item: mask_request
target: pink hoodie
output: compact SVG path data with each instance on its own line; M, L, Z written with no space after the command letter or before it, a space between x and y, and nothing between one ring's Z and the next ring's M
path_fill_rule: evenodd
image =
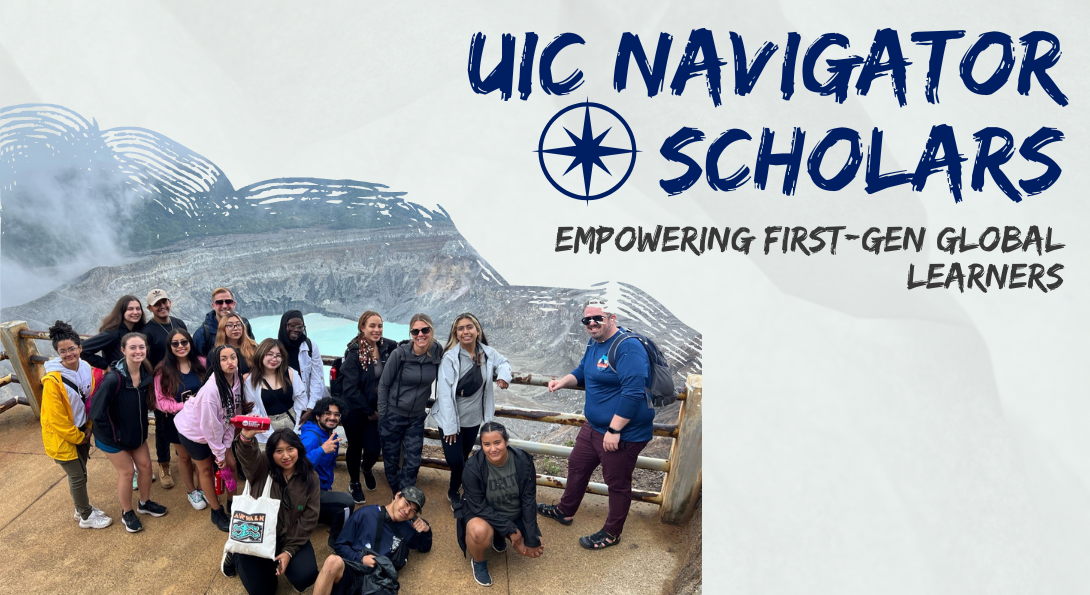
M226 451L230 446L234 438L234 427L223 420L223 410L214 376L210 376L195 396L186 401L180 412L174 417L177 431L191 441L208 445L217 462L224 460ZM235 401L235 410L241 415L241 388L240 375L236 374L232 391Z
M182 410L184 403L177 402L174 395L168 395L163 393L160 382L161 374L156 374L154 381L154 393L155 391L157 409L168 414L177 414ZM197 356L201 363L206 366L206 359L201 356Z

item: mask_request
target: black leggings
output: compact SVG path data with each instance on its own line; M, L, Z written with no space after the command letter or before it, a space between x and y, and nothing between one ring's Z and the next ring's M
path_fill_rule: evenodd
M448 492L453 493L457 492L461 486L465 462L469 457L477 438L477 434L480 426L461 427L457 440L451 445L444 439L442 443L443 452L450 470L450 480Z
M236 556L236 571L247 593L251 595L273 595L277 592L278 580L275 560L240 554ZM284 575L297 591L302 591L313 585L319 574L314 551L309 539L290 559Z
M363 410L355 409L348 412L341 421L348 443L346 453L346 461L351 483L360 483L361 459L363 468L369 472L377 461L381 453L381 445L377 420L369 420Z

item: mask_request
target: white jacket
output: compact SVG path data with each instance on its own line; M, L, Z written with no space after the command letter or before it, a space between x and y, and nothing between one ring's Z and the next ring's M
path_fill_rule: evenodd
M296 423L294 430L298 433L300 426L299 420L302 414L308 407L306 387L294 370L289 367L289 374L291 378L294 405L293 410ZM263 417L269 417L263 404L261 396L262 384L259 379L257 388L252 387L251 378L256 371L252 371L243 381L243 398L248 401L254 403L254 408L249 415ZM264 445L274 430L270 427L267 431L257 435L259 442Z
M445 353L440 366L437 383L436 401L431 410L431 415L444 435L450 435L458 433L460 429L458 410L454 393L461 375L460 355L464 351L459 343ZM509 361L497 351L489 346L478 343L478 348L483 354L482 374L485 381L483 388L482 403L485 422L491 421L494 416L495 406L493 381L501 379L509 383L512 378Z
M324 371L320 353L314 341L310 340L313 350L313 354L306 340L301 343L299 351L300 374L307 398L305 409L312 409L318 400L330 395L324 381Z

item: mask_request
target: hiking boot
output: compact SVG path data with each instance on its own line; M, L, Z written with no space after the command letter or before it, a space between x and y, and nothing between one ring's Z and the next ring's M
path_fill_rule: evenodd
M95 509L93 508L92 512L87 519L80 519L79 524L80 528L104 529L112 524L112 519L104 514L101 510Z
M364 483L366 490L371 491L375 491L377 487L377 482L375 477L373 473L369 471L364 471L363 474Z
M365 495L362 489L360 483L350 483L350 493L352 497L356 504L361 504L365 503L366 499Z
M144 502L138 502L137 512L156 517L163 517L167 512L167 508L151 500Z
M196 510L202 510L207 507L207 502L200 491L195 490L187 494L187 499L191 505Z
M128 532L133 533L140 532L143 528L142 524L136 515L135 511L130 510L123 513L122 520L125 527Z
M487 560L479 562L477 562L471 559L471 565L474 579L480 586L490 587L493 583L487 568Z
M230 527L230 519L224 511L223 507L211 510L211 521L218 529L224 532L228 532Z
M508 546L506 538L498 531L494 531L494 534L492 540L492 549L497 552L501 553L505 552Z
M221 564L221 571L226 578L231 578L236 576L236 559L234 553L224 552Z
M171 489L174 485L174 480L170 471L170 462L159 462L161 486L165 489Z

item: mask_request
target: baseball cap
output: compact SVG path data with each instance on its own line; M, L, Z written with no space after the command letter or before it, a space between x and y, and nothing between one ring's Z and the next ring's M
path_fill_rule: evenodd
M169 299L168 295L164 290L160 289L152 289L147 295L147 299L146 303L148 306L152 306L157 303L161 300L165 299Z
M411 503L417 505L418 509L422 510L426 501L426 497L423 491L419 488L415 486L407 486L401 489L401 496Z

